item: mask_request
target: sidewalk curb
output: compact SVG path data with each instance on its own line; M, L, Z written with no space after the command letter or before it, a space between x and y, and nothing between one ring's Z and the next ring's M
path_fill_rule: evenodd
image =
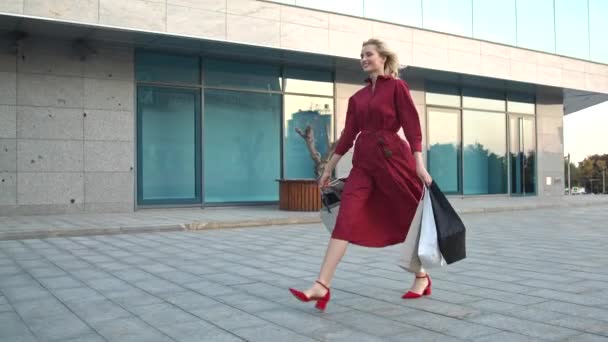
M5 240L38 239L61 237L73 237L84 236L107 235L126 234L139 233L161 232L180 231L184 231L185 229L183 224L170 224L168 225L132 226L112 228L112 227L85 228L75 229L55 229L24 231L0 232L0 241Z
M159 225L128 226L118 227L104 227L90 228L68 229L55 228L27 231L18 231L0 232L0 241L5 240L38 239L61 237L69 237L142 233L184 231L189 231L191 232L209 230L253 227L316 224L321 223L320 217L291 217L289 218L247 220L223 221L196 221L188 223ZM601 205L606 205L606 202L586 202L582 203L553 203L517 206L511 207L481 208L457 210L458 214L462 215L469 214L477 214L533 210L537 209L587 207Z
M237 228L248 227L273 226L281 225L308 224L320 223L322 221L317 217L295 217L291 218L271 219L248 220L242 221L221 221L199 222L194 222L184 225L185 230L189 231L193 231L217 229Z

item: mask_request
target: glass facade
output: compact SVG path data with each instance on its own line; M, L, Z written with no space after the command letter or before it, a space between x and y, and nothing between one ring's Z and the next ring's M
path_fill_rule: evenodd
M200 184L200 99L199 94L196 90L165 87L145 86L139 86L137 91L138 121L137 147L138 167L138 202L142 204L173 203L196 203L201 201Z
M536 189L535 102L534 94L514 93L483 88L462 87L433 83L428 83L426 89L428 150L427 154L428 170L445 193L472 195L504 194L521 195L534 194Z
M493 194L507 194L507 165L506 114L494 112L463 110L463 194L468 195Z
M285 178L292 179L298 179L303 178L308 179L316 177L314 167L314 163L310 157L310 153L303 139L296 130L304 133L308 126L313 132L316 150L322 155L326 154L333 139L333 110L334 106L332 98L290 95L286 95L285 99L284 166L284 170Z
M516 15L517 21L517 45L521 47L551 53L555 53L555 49L554 16L553 4L555 0L534 0L532 1L517 1L517 10Z
M204 137L203 141L204 153L204 197L206 203L252 202L278 201L278 187L276 179L280 178L280 138L281 112L281 96L277 94L208 89L204 93Z
M473 22L472 18L473 14L471 0L426 0L422 2L423 8L423 22L425 28L432 30L444 32L448 32L463 36L473 36Z
M589 11L587 1L575 0L555 0L555 24L556 46L556 52L559 54L585 59L589 58L590 49L589 40Z
M136 75L136 79L140 82L149 82L175 84L194 85L200 84L199 60L197 57L176 55L158 54L146 51L137 51L137 62L135 67Z
M438 31L551 53L608 64L608 44L604 43L604 36L608 29L608 1L604 0L352 0L285 0L276 2L377 20Z
M280 68L277 66L272 66L261 64L253 64L219 60L205 60L203 67L204 82L206 87L236 88L240 89L266 91L281 91L281 85Z
M463 98L462 99L463 107L484 110L501 111L505 111L506 103L503 92L479 88L470 88L466 87L462 89Z
M515 11L516 9L515 0L473 0L473 37L478 39L499 42L510 45L516 45L516 16Z
M300 133L311 129L317 151L324 156L334 138L334 75L328 71L173 55L139 50L136 54L137 99L137 191L138 205L253 203L278 201L278 179L312 179L316 177L309 150ZM503 194L528 195L536 193L535 97L532 93L495 90L491 87L454 85L449 83L427 82L426 87L428 153L428 170L446 193L469 195Z
M283 73L285 78L285 91L290 93L307 94L314 94L328 96L332 97L334 92L334 86L331 74L323 71L297 68L285 68Z
M422 26L422 4L420 0L374 0L373 5L371 5L369 1L365 1L368 5L364 7L364 17L368 18L410 26Z
M435 108L431 107L427 110L428 130L428 151L427 156L429 173L445 193L460 193L460 152L460 111L456 109Z
M608 1L604 0L589 0L589 10L590 54L590 59L596 61L608 64L608 44L606 44L606 32L608 32Z
M510 141L511 188L512 195L531 195L536 193L536 136L534 128L534 118L530 116L520 115L510 115L509 127Z
M322 153L326 152L334 135L334 86L332 73L327 71L242 62L201 58L197 56L184 56L148 51L136 51L137 107L137 183L138 205L249 203L274 202L278 200L278 184L276 180L280 178L315 178L313 164L304 141L296 132L296 128L304 129L310 125L315 133L316 147Z

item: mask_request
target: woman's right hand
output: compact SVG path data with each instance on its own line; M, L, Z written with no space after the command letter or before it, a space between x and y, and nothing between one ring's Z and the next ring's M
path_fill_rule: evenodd
M329 183L329 180L331 176L331 174L324 172L319 179L319 181L318 183L320 188L327 187Z

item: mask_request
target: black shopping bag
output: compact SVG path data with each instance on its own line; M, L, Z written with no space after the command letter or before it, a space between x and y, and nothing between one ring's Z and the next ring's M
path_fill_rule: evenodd
M465 237L466 230L462 221L434 181L429 188L435 222L437 230L438 243L441 252L447 264L453 263L466 258Z

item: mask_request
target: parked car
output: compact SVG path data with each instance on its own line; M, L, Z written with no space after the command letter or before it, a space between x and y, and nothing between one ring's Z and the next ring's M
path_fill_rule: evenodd
M583 195L587 193L585 188L583 187L572 187L572 195Z

